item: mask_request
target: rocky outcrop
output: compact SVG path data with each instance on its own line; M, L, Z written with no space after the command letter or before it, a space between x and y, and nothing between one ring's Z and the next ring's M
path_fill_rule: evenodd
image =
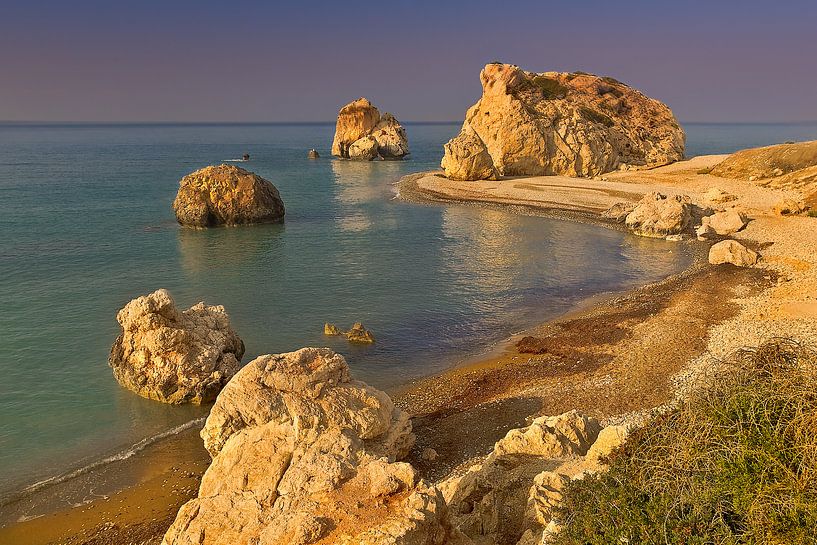
M184 311L178 311L169 292L162 289L131 301L116 315L122 331L111 349L109 361L116 379L120 384L144 397L172 404L210 402L237 371L244 352L244 343L231 328L229 318L222 306L209 306L199 303Z
M186 226L201 227L264 223L278 223L284 221L285 209L278 191L273 184L253 173L233 165L222 165L205 167L182 178L178 192L173 204L174 212L179 223Z
M688 197L679 195L668 197L655 191L645 196L626 217L625 222L628 228L638 235L656 238L664 238L668 236L679 235L689 230L692 219L693 207Z
M331 336L345 336L348 341L355 343L375 343L375 338L371 331L367 330L360 321L353 324L351 329L345 332L341 331L335 324L325 323L324 328L324 335Z
M809 206L802 202L795 199L785 198L777 202L772 209L775 214L784 216L801 214L805 212L809 209Z
M740 179L752 181L760 185L781 189L801 189L813 186L817 181L817 140L813 141L775 145L738 151L728 157L712 169L711 174L719 177Z
M727 236L736 233L744 228L748 220L744 214L734 209L730 209L722 212L718 212L712 215L703 217L701 226L696 230L696 234L700 237L706 238L713 236Z
M360 98L343 107L339 112L332 147L332 154L339 157L362 160L371 160L377 157L385 159L400 159L409 153L408 143L405 130L392 114L385 113L381 116L379 111L371 102L364 98Z
M228 545L244 543L304 545L309 543L388 544L439 544L456 542L442 494L419 481L411 465L398 461L407 454L414 440L408 415L394 406L387 394L352 379L344 358L328 349L307 348L291 353L261 356L244 367L220 394L200 435L213 459L202 480L198 497L183 505L164 539L164 545Z
M603 470L603 458L626 440L627 430L622 426L613 426L603 429L598 421L573 411L556 416L536 418L529 427L510 431L495 446L483 463L473 466L464 475L451 477L439 485L449 506L452 524L473 543L540 544L544 537L557 529L559 523L553 519L553 508L560 503L562 487L572 479L582 478L586 474Z
M485 66L480 75L483 91L481 99L468 110L462 132L467 134L456 138L447 146L443 166L447 176L462 178L463 174L473 170L476 176L484 172L484 167L476 170L458 164L461 159L469 161L480 148L468 134L473 131L486 148L499 176L542 175L594 176L627 166L648 167L666 164L684 158L684 132L667 106L614 79L577 72L571 73L548 72L539 74L525 71L514 65L494 63ZM462 153L463 148L474 151Z
M709 253L708 259L711 264L715 265L727 263L743 267L748 267L756 264L759 258L758 254L752 250L733 240L725 240L712 246Z
M467 122L459 134L444 145L444 156L441 163L447 177L453 180L497 180L499 177L490 154L484 143Z

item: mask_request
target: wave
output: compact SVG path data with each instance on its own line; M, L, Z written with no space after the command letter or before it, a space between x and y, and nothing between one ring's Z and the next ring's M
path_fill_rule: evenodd
M128 448L110 456L92 462L84 466L41 480L29 485L5 498L0 498L0 505L11 503L23 497L27 496L44 488L58 484L78 477L108 464L128 459L153 444L163 439L167 438L204 423L207 417L200 417L159 433L145 438L132 445Z

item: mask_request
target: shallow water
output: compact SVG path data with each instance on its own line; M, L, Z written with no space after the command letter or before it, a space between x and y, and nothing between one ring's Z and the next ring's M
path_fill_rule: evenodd
M286 351L309 345L328 345L345 354L356 376L383 388L439 370L522 329L563 312L585 298L662 278L685 267L691 258L683 246L586 225L464 206L424 206L395 201L393 182L406 173L437 167L443 143L459 130L453 125L408 125L412 156L404 162L355 163L328 159L333 125L238 125L34 126L0 125L0 394L0 495L108 456L122 456L132 444L206 414L201 407L170 407L140 398L118 387L105 360L119 329L114 315L129 299L165 286L184 307L200 301L225 305L248 350L244 362L259 354ZM287 206L286 224L196 231L177 227L170 207L181 176L202 166L241 156L245 151L253 156L244 166L275 183ZM761 126L696 126L688 126L690 154L729 152L738 147L817 137L817 125ZM321 334L325 320L346 327L359 320L375 332L377 344L357 347ZM306 150L315 146L324 158L307 161Z

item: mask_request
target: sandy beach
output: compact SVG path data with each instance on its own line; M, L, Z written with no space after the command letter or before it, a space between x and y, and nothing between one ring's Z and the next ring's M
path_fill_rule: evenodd
M467 361L441 375L417 381L390 392L397 405L414 415L413 424L418 439L409 460L432 482L466 467L490 451L494 443L510 429L524 425L536 416L578 409L605 422L637 421L673 399L678 386L714 371L716 361L739 347L782 336L817 342L817 242L811 234L815 219L806 217L779 217L771 211L775 203L793 193L701 174L724 157L706 156L647 171L623 171L592 179L557 177L512 178L496 182L454 182L431 173L408 176L400 182L401 199L436 205L454 203L509 208L520 213L547 215L619 228L599 215L617 201L635 201L650 191L687 195L699 203L713 186L738 197L727 204L744 210L752 221L734 237L763 255L758 267L710 266L705 259L709 244L690 240L677 243L694 245L697 258L690 269L658 283L592 301L569 314L511 338L490 354ZM195 431L190 430L129 461L143 470L125 489L106 498L0 529L0 542L22 545L47 544L158 543L180 504L195 496L198 481L209 460ZM429 447L440 455L432 464L421 455Z

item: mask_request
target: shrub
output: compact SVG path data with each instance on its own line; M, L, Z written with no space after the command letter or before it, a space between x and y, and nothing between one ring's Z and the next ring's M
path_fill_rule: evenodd
M813 352L792 341L778 340L755 349L739 351L727 364L728 371L717 382L633 434L624 446L609 456L610 471L569 483L564 492L564 502L556 512L564 527L555 540L555 544L702 544L817 544L817 358Z

